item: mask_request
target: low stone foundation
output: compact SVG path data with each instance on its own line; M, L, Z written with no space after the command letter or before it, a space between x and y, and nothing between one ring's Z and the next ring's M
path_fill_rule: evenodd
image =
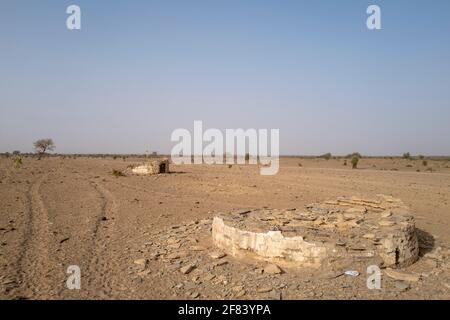
M402 201L389 196L379 195L373 199L363 199L355 197L341 197L336 200L307 206L304 211L264 209L236 212L229 214L220 214L213 219L212 234L215 245L234 257L244 257L275 262L281 265L312 267L316 268L340 263L345 260L373 260L390 267L405 267L415 262L418 258L419 247L415 229L415 223L409 209Z
M150 163L145 164L132 168L132 173L140 175L145 175L158 174L169 173L169 160L167 159L164 159L160 160L156 160Z

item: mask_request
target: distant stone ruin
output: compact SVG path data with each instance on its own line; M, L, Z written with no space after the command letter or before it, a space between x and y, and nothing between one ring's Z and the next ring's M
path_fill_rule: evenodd
M220 214L213 219L212 232L214 244L229 254L239 258L248 258L273 262L282 265L294 267L309 267L318 268L355 260L375 263L390 267L405 267L415 262L418 258L419 249L414 220L408 207L400 200L384 195L377 195L376 199L363 199L355 197L341 197L336 200L308 205L304 211L264 209L236 212L229 214Z
M132 173L140 175L147 175L158 174L169 173L169 160L167 159L160 159L162 160L157 160L141 165L132 168Z

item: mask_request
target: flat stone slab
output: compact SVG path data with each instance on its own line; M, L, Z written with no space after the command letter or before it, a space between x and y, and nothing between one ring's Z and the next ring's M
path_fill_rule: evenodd
M214 244L225 252L235 257L263 260L291 267L319 267L343 264L350 261L359 261L370 260L391 268L405 267L415 262L418 258L419 249L414 220L409 208L400 200L384 195L378 195L373 198L343 197L330 201L308 205L304 210L285 210L267 209L249 210L217 215L213 220L212 233Z

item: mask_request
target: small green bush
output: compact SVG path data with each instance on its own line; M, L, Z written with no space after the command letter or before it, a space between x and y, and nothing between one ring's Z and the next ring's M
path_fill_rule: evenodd
M15 157L13 160L14 166L15 168L19 168L21 167L23 163L22 162L22 157Z
M320 158L322 158L328 161L329 160L331 159L332 155L331 153L327 153L320 156Z
M125 175L122 171L114 169L113 168L112 175L114 175L116 177L124 177Z
M404 159L411 160L411 156L409 152L405 153L404 152L403 157Z
M351 161L352 165L352 169L357 169L357 166L359 161L359 157L355 156L354 155Z

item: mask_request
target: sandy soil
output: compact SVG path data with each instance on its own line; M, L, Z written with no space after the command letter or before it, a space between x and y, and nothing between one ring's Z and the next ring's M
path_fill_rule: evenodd
M226 166L171 166L171 174L152 176L137 176L113 177L112 169L125 170L128 165L141 162L136 158L69 158L54 157L41 159L24 158L22 168L15 169L11 159L0 158L0 299L182 299L268 299L347 299L352 298L375 299L450 299L450 271L449 262L450 232L450 161L427 161L433 172L426 171L421 160L412 161L401 159L362 159L358 171L343 165L344 159L282 158L279 175L262 177L257 166L240 165ZM301 208L307 204L349 195L370 196L380 193L399 198L412 209L420 235L422 251L420 260L406 270L421 277L416 281L400 281L383 275L382 290L367 290L365 265L354 265L361 275L352 278L338 273L331 275L309 270L286 270L281 274L263 273L264 264L237 260L228 256L218 259L209 255L213 251L210 232L211 219L216 213L245 208ZM69 290L66 286L68 265L78 265L81 270L81 290ZM179 271L188 264L194 266L185 274Z

